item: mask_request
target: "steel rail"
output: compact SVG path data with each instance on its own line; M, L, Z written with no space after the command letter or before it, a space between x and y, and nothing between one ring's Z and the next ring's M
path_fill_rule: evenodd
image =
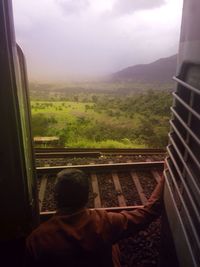
M51 148L35 148L35 153L43 153L52 152L56 153L67 152L78 152L76 153L85 152L106 153L138 153L136 154L143 153L165 153L166 151L165 149L157 148L116 148L75 148L57 147L53 147Z
M98 158L102 156L145 156L160 155L164 155L167 153L165 152L161 152L163 153L158 152L154 153L153 152L147 153L148 152L138 153L124 153L126 152L118 153L120 152L112 153L108 153L84 152L47 152L43 152L41 153L37 153L35 154L36 158L75 158Z
M101 156L101 153L97 152L36 152L35 156L37 157L35 158L89 158L97 158Z
M166 151L167 150L161 149L77 149L57 148L36 148L35 150L35 154L36 158L89 158L97 158L105 156L137 156L141 155L139 156L145 155L143 156L160 155L165 155Z
M36 168L37 172L37 174L45 174L56 173L64 169L68 169L75 168L85 171L86 173L94 171L97 172L103 172L113 170L126 170L135 169L139 170L148 169L154 169L152 168L159 169L163 169L164 161L157 161L153 162L143 162L127 163L107 164L101 164L83 165L63 166L40 167L38 167Z
M115 212L130 211L136 209L140 209L144 207L144 205L139 205L135 206L131 206L119 207L115 207L99 208L92 208L88 210L106 210L108 212ZM55 211L40 212L40 218L41 222L43 222L49 219L56 214L56 211L54 210Z

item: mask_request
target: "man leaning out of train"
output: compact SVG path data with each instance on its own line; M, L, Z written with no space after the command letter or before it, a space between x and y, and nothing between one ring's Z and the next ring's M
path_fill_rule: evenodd
M120 252L117 243L120 240L135 234L146 227L150 223L159 216L162 208L162 199L164 183L164 177L162 177L148 201L143 207L135 209L131 211L123 211L119 213L109 212L101 209L87 209L86 205L88 201L89 187L88 179L85 173L77 169L66 169L57 174L57 181L55 185L55 198L57 205L57 212L52 218L35 229L27 239L26 246L26 266L43 266L61 267L65 266L74 267L101 267L120 266Z

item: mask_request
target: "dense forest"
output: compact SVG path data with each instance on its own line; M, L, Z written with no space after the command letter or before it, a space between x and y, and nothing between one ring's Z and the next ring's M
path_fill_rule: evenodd
M123 95L118 87L114 92L112 87L110 90L104 91L100 90L90 91L73 90L63 94L62 90L53 92L51 90L44 94L45 89L43 90L41 99L34 93L37 91L32 92L32 99L31 103L32 111L32 126L34 136L55 136L59 137L59 145L69 147L125 147L129 148L134 147L165 147L167 143L167 134L169 130L170 107L172 103L171 90L134 90L127 93L126 89Z

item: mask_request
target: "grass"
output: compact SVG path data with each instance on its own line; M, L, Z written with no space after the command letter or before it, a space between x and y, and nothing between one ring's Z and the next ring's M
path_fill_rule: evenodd
M48 117L52 116L58 121L58 125L57 126L59 130L59 125L62 124L61 126L67 122L68 124L77 121L77 119L85 118L86 119L92 120L94 122L99 123L106 122L107 124L114 125L119 125L119 123L122 127L126 127L133 126L138 122L137 116L134 117L134 119L127 118L123 116L124 115L118 117L110 116L105 112L103 110L101 113L97 112L92 109L86 109L86 106L93 106L93 104L91 103L64 102L59 101L55 102L43 101L31 101L32 113L32 115L38 114L42 114ZM48 105L52 105L53 106L48 106Z
M132 143L126 144L126 143L113 140L99 141L100 142L91 141L83 139L84 140L80 140L77 142L70 142L70 144L66 144L67 147L78 148L113 148L145 148L145 145L143 144L139 144L131 142Z
M53 118L54 122L49 123L45 126L40 124L37 128L44 127L40 132L44 136L51 136L60 135L64 136L64 141L63 145L70 147L86 147L90 148L94 147L101 148L139 148L144 146L139 144L135 141L133 142L129 140L124 136L123 140L115 140L111 139L103 140L93 140L96 138L88 138L84 136L85 129L93 127L95 128L96 125L108 125L108 134L110 130L109 128L133 128L138 122L137 115L132 119L126 117L122 114L117 117L110 115L104 111L98 112L88 107L93 107L93 103L84 103L68 101L31 101L32 113L33 118L35 115L46 118L46 119ZM81 136L81 129L83 129L83 133ZM36 135L42 135L37 133Z

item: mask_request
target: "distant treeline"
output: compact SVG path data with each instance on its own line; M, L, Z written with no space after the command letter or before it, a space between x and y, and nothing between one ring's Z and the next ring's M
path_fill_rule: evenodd
M123 97L125 95L131 95L144 93L150 90L157 91L172 91L173 87L173 83L164 84L158 83L142 83L120 82L115 83L109 82L105 83L101 82L92 83L88 83L76 83L60 85L48 84L43 84L31 83L29 84L30 94L31 99L37 101L45 100L58 101L76 101L76 98L79 98L79 101L84 102L92 102L92 96L97 94L99 96L104 94Z

